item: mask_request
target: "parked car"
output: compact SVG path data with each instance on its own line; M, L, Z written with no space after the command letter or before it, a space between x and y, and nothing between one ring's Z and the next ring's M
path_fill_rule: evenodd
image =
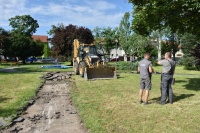
M35 57L30 57L26 59L26 62L36 62L37 60L37 58Z
M13 62L17 61L17 58L15 57L10 57L4 60L8 62Z
M43 58L42 60L41 58L41 62L48 63L54 63L55 59L51 58Z

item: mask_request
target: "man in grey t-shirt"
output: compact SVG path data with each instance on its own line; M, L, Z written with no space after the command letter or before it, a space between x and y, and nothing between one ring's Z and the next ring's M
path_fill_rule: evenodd
M148 101L149 91L151 88L151 74L153 70L152 69L152 65L151 61L147 60L150 58L150 54L148 53L144 53L144 59L139 62L138 67L138 72L140 72L140 84L139 99L139 103L143 103L142 97L143 93L143 90L146 89L145 95L145 99L144 104L148 104Z
M159 64L163 66L162 68L161 83L161 99L160 104L166 104L166 100L168 96L168 100L172 105L173 101L173 97L172 86L171 88L174 73L175 69L175 60L174 62L171 58L171 54L170 52L166 52L165 55L165 59L160 61L158 61L158 65Z

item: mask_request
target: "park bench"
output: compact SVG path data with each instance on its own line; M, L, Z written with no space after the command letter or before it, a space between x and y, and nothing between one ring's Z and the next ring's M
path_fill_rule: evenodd
M2 60L0 63L1 64L10 64L10 66L17 65L19 65L19 62L17 61L13 61L7 62L9 61Z
M18 66L19 64L19 62L15 61L17 62L10 62L10 64L11 66L16 65Z

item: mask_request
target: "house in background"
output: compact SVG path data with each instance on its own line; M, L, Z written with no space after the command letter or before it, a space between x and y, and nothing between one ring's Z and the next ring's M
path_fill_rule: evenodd
M40 40L44 45L43 53L44 51L44 53L42 57L47 58L49 57L50 50L48 42L48 36L38 35L32 35L33 40L35 41Z
M41 42L48 43L48 36L38 35L32 35L33 40L35 41L40 40Z
M123 50L119 45L117 49L115 48L111 49L110 52L110 59L117 58L122 61L127 60L125 59L125 55L126 55L124 50Z

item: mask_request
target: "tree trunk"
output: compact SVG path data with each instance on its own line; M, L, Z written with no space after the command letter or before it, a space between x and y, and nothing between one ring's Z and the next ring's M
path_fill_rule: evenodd
M26 58L22 58L22 63L25 64L26 64Z
M162 59L161 54L162 56L161 51L161 37L159 37L157 38L158 46L158 60L161 60Z
M176 61L175 54L175 52L173 52L173 60Z

